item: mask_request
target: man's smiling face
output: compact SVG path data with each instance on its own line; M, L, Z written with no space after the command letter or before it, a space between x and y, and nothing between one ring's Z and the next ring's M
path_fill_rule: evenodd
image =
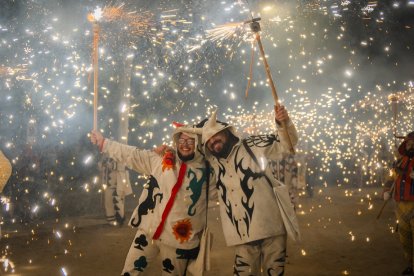
M195 139L183 133L181 133L177 142L177 149L181 159L192 159L193 155L194 157L195 147Z

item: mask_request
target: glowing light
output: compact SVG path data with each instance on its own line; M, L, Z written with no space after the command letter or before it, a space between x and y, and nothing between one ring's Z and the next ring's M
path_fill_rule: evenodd
M98 7L94 10L93 15L93 19L97 21L99 21L103 16L103 10L99 7Z
M63 276L67 276L68 274L65 268L63 267L62 266L61 271Z
M269 6L265 6L262 10L263 12L267 12L272 10L273 8L273 6L267 5Z
M84 164L89 164L93 158L93 157L94 156L90 155L86 157L84 161Z

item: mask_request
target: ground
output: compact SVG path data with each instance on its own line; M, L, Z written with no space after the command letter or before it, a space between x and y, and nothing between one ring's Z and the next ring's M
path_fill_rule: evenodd
M299 200L300 207L298 213L302 236L302 241L298 243L288 240L288 261L285 275L398 275L405 267L402 250L398 241L398 236L395 232L395 220L392 203L387 204L380 219L375 219L383 203L380 194L381 189L377 188L352 189L341 187L329 188L321 187L316 189L314 197L301 196ZM78 275L120 275L127 252L134 236L135 230L127 226L119 227L107 226L101 217L90 216L64 219L58 222L49 222L33 227L22 228L17 225L9 226L4 224L0 244L4 256L14 263L14 273L4 273L0 275ZM209 214L209 224L214 234L212 257L212 269L206 275L232 275L233 250L226 247L220 225L218 208L214 206ZM154 264L149 269L147 275L160 275L160 265Z

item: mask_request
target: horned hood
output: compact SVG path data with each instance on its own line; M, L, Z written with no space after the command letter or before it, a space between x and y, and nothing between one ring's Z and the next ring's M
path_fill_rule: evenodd
M217 110L216 110L214 111L213 111L211 116L207 121L202 128L202 143L203 151L207 153L207 148L206 144L209 139L219 132L225 129L227 129L236 137L238 137L237 133L234 127L233 126L223 122L217 121L216 117Z

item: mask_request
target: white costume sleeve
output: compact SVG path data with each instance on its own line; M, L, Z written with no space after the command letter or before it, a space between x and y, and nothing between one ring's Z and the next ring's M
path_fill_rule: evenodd
M277 160L283 158L283 154L290 154L289 147L290 149L288 140L290 136L293 147L295 147L298 141L298 137L296 129L292 121L290 119L286 124L287 132L282 128L282 126L277 124L277 130L275 135L279 137L280 142L274 142L271 147L265 147L263 154L268 158L273 160ZM258 158L261 155L258 151ZM288 138L287 133L289 134Z
M298 136L296 128L291 120L289 120L286 124L287 131L284 131L284 128L276 123L277 127L277 131L280 139L280 143L281 143L283 149L289 151L289 144L288 140L290 137L290 139L294 148L295 147L298 141Z
M159 164L161 157L152 151L146 150L141 150L133 146L123 144L110 140L105 139L102 151L104 153L106 153L117 162L123 163L129 168L141 173L149 175L152 174L154 164L158 161Z

